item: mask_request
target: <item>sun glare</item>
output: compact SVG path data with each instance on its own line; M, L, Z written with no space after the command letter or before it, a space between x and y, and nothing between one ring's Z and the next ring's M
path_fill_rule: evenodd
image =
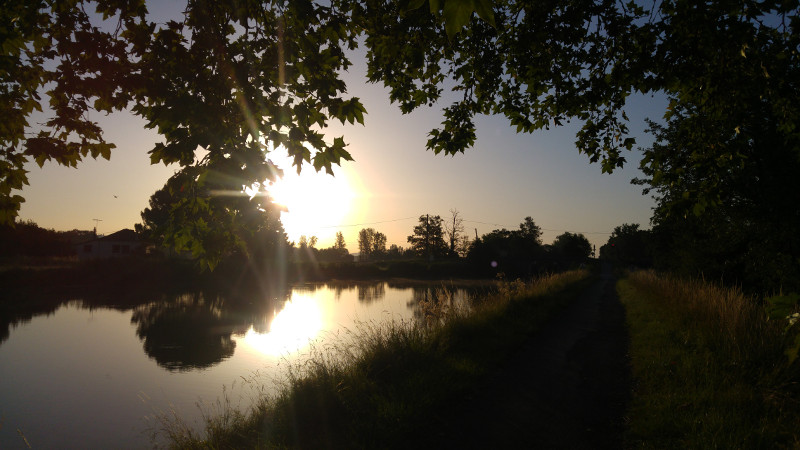
M302 349L319 334L323 327L323 313L317 301L310 297L294 296L286 304L284 308L277 314L270 325L270 331L266 333L258 333L251 327L246 333L244 337L245 342L264 354L279 357Z
M317 172L311 167L305 167L299 175L287 164L284 170L284 177L269 187L269 191L275 202L286 207L287 210L281 213L281 220L290 241L297 242L301 235L317 237L323 246L328 240L332 244L337 228L354 208L356 193L351 184L351 177L343 170L335 170L335 177L322 172Z

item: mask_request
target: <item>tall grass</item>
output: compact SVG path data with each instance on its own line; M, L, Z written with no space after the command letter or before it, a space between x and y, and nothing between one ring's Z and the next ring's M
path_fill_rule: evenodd
M589 274L583 270L545 276L530 283L501 283L496 294L468 306L456 302L443 292L430 303L422 306L424 313L420 320L379 323L371 322L342 334L338 340L314 348L309 358L290 366L281 381L278 393L258 399L248 411L228 411L207 418L205 431L201 436L180 423L165 422L165 433L175 448L404 448L422 445L454 416L466 395L496 363L504 358L529 335L539 328L553 312L575 297Z
M700 280L687 280L661 275L648 271L637 271L618 283L618 292L626 308L631 338L631 354L635 383L633 399L629 413L631 421L627 440L631 447L656 448L800 448L800 396L797 389L798 365L788 363L784 350L786 342L785 324L769 319L758 299L745 295L738 289L725 288Z

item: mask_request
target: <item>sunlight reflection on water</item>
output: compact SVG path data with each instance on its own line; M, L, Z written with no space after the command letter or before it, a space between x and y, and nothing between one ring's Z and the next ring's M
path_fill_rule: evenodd
M237 404L252 401L252 390L269 393L273 382L278 381L283 369L364 325L421 318L420 303L429 300L443 285L388 282L361 282L357 283L318 283L293 286L284 296L272 298L254 295L235 300L204 292L166 295L159 299L143 298L141 303L115 306L113 297L105 302L86 300L60 303L11 318L0 317L0 448L25 448L17 429L21 430L34 448L152 448L147 429L160 426L155 416L176 414L192 429L201 430L204 412L197 405L212 405L224 394ZM453 299L466 302L469 295L460 289Z
M323 309L317 300L312 297L303 295L296 295L284 305L283 309L275 316L270 325L270 329L265 333L258 332L252 327L245 333L243 341L250 346L267 355L277 357L290 353L299 352L309 345L310 341L316 338L323 329Z

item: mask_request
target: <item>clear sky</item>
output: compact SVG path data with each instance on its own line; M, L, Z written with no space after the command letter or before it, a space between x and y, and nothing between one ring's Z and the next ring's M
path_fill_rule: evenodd
M477 144L464 154L453 157L436 155L425 149L428 131L441 122L441 105L404 115L388 101L388 92L382 85L366 84L364 59L356 54L346 79L349 94L360 97L368 110L364 126L334 123L328 132L328 139L343 135L355 160L336 169L335 179L307 167L298 183L291 167L285 164L286 182L275 195L284 199L290 210L283 218L290 240L296 241L302 233L319 237L318 249L332 245L336 230L343 232L349 251L357 252L357 232L368 226L387 235L388 243L405 246L420 215L428 214L449 217L449 209L458 209L472 238L502 227L513 229L528 215L544 230L543 243L549 243L563 231L580 232L599 248L616 225L635 222L648 229L653 200L641 194L641 187L629 184L638 175L639 151L628 152L626 168L602 175L600 165L591 163L574 148L576 124L531 134L517 134L502 116L477 118ZM160 138L154 131L144 129L144 121L124 112L95 118L106 130L106 139L117 144L110 161L86 159L75 169L48 163L41 169L33 162L27 166L30 184L21 193L27 199L21 208L20 218L33 220L43 227L64 230L97 228L99 234L108 234L140 223L140 212L147 206L150 195L162 186L178 166L150 165L148 151ZM640 145L650 143L650 137L644 133L644 117L659 119L664 112L665 100L648 97L630 97L630 127ZM277 150L272 160L282 160Z

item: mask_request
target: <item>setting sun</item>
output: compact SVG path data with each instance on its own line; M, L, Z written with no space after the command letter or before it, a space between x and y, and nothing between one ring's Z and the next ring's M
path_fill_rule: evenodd
M353 180L353 175L348 173L340 167L334 167L335 177L322 172L315 172L312 167L305 167L299 175L289 163L279 164L284 170L284 177L269 187L269 191L275 202L287 208L281 215L281 220L290 241L297 242L302 234L308 237L317 236L321 246L328 245L328 241L332 241L338 227L348 215L354 213L356 196Z

